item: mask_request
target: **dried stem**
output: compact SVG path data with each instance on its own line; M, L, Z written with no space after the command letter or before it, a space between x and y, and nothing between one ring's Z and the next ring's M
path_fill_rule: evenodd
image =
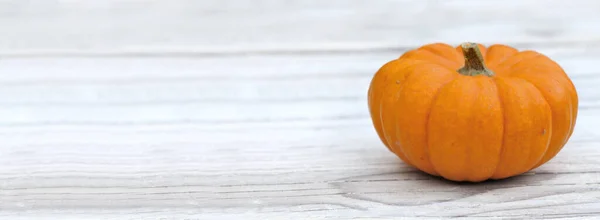
M484 59L478 46L476 43L462 43L461 46L464 55L465 63L464 67L463 67L457 71L463 75L472 76L480 75L482 74L491 77L495 75L492 71L488 69L485 65Z

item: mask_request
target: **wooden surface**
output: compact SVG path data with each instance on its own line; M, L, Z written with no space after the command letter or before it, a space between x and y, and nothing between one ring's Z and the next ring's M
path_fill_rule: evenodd
M600 55L600 1L582 0L429 1L303 0L207 0L137 1L131 0L79 1L78 0L0 1L0 181L0 219L272 219L444 217L481 218L600 218L600 73L597 67ZM370 78L382 64L419 44L440 41L456 44L466 40L505 43L524 49L535 49L548 55L564 67L578 89L580 100L580 111L575 133L563 151L546 165L519 177L479 184L458 184L427 176L404 165L381 144L373 130L367 111L366 92Z

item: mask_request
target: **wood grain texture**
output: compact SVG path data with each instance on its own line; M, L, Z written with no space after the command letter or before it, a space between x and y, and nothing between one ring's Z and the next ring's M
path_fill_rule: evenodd
M595 1L359 1L241 1L136 1L132 0L88 1L0 1L0 23L4 31L0 38L0 187L0 219L316 219L320 218L353 219L432 218L449 217L475 219L545 219L558 218L591 219L600 217L600 89L600 73L596 68L600 55L600 14L600 4ZM519 177L479 184L457 184L426 175L404 165L380 143L371 125L367 110L366 91L372 75L382 64L419 44L434 41L456 43L466 40L507 42L524 49L535 49L553 58L565 68L579 91L580 109L578 124L572 139L557 157L542 167ZM462 10L479 9L466 15Z

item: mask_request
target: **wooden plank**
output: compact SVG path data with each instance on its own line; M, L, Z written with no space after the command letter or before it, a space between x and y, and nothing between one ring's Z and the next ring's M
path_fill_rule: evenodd
M400 0L396 1L336 0L330 1L306 0L261 0L249 2L244 0L206 1L179 0L161 1L117 0L97 1L63 0L59 1L32 0L28 1L0 1L0 25L3 29L0 50L3 56L40 56L73 55L165 54L203 54L207 55L309 51L385 50L398 47L408 47L428 42L443 40L454 44L467 40L529 44L598 44L600 31L599 18L600 2L588 0L506 0L501 2L469 0L445 1Z
M42 125L69 124L73 125L92 124L101 125L169 123L229 123L260 122L267 123L288 121L366 118L366 93L372 76L382 64L396 57L397 53L371 53L367 54L307 56L259 56L244 58L180 59L168 58L122 58L100 59L91 58L31 59L6 59L0 67L0 72L13 73L0 76L0 93L11 96L0 96L0 114L13 116L0 118L0 126ZM571 76L580 93L581 108L597 108L600 104L598 100L600 93L594 86L600 83L600 78L594 67L600 55L579 51L557 51L547 50L548 54L559 62Z
M582 121L573 140L555 160L533 173L509 180L477 185L454 184L427 176L403 166L378 143L367 125L347 128L320 128L320 132L306 135L316 128L296 129L268 133L279 138L261 143L246 144L243 140L231 141L240 144L207 144L208 135L200 135L194 140L192 130L171 134L172 138L155 137L156 133L128 135L124 132L95 132L77 143L48 144L45 137L37 144L24 144L4 149L1 167L3 188L0 205L6 214L26 210L49 214L55 210L66 214L72 209L78 209L82 215L110 210L128 209L134 217L144 216L142 209L168 213L170 207L206 217L238 213L255 213L254 217L266 217L285 214L286 210L307 216L342 216L350 214L360 216L504 216L517 215L524 216L542 213L547 217L577 215L597 211L598 200L597 143L598 134L594 127L598 120L597 111L582 111ZM299 140L282 140L286 137L305 137ZM259 132L245 131L259 137ZM113 143L101 143L107 139L112 139Z

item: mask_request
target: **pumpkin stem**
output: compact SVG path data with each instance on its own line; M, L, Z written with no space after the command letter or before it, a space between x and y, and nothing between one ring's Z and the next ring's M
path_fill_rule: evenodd
M476 43L462 43L461 46L464 55L465 63L464 67L461 68L457 71L461 74L469 76L474 76L482 74L491 77L495 75L493 71L489 70L485 65L483 57L479 48Z

